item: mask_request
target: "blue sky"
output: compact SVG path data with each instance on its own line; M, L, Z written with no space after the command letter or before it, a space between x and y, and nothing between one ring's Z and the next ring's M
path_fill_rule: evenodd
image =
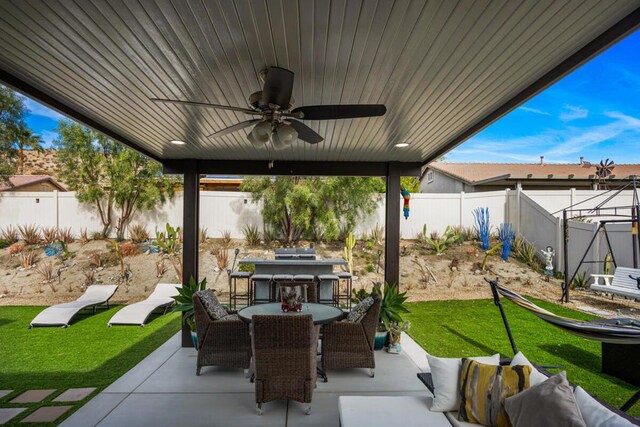
M489 127L448 154L445 159L452 162L537 162L542 154L547 162L577 163L580 156L594 163L609 157L617 163L640 163L640 54L640 30L631 35ZM25 98L30 113L27 119L29 125L36 133L40 134L48 146L55 139L57 123L63 116L35 102Z

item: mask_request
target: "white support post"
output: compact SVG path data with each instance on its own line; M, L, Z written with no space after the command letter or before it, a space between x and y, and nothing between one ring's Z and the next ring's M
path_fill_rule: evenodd
M59 198L59 191L54 189L53 194L55 210L55 223L56 229L59 229L60 223L60 219Z

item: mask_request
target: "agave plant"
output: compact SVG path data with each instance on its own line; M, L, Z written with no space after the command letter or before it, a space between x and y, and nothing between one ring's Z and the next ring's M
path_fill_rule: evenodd
M403 321L402 317L402 313L410 313L405 303L407 299L406 292L400 293L398 287L386 283L382 289L379 284L376 284L373 289L372 293L378 294L381 298L380 317L379 322L384 325L385 330L388 330L393 322L400 323Z
M199 284L192 276L188 286L177 287L179 294L172 297L177 303L172 310L174 312L182 312L184 322L189 325L191 331L195 332L196 328L193 302L192 298L195 293L206 289L206 277Z

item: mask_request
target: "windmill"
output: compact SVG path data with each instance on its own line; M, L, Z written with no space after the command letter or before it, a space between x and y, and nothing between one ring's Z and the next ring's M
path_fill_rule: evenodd
M608 177L612 174L613 170L615 167L615 163L607 158L606 160L600 162L596 167L596 175L598 178L599 185L599 189L607 189L606 185L606 181Z

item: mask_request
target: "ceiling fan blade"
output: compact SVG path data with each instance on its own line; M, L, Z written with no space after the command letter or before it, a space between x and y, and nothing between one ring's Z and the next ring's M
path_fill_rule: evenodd
M319 143L323 141L323 137L318 134L313 130L309 127L303 123L295 120L289 120L291 126L296 130L298 134L298 138L306 142L311 144L315 144Z
M212 134L208 135L208 137L215 138L220 137L233 132L240 130L258 123L263 119L253 119L241 122L218 131Z
M292 94L294 78L294 74L292 71L278 67L270 67L267 72L262 93L262 101L264 105L274 104L279 106L284 109L288 108L290 104Z
M240 112L253 115L261 115L262 113L246 108L214 104L191 101L172 100L168 99L150 98L151 102L164 103L181 104L188 105L218 109Z
M290 113L296 117L305 120L326 120L343 119L367 117L381 116L386 113L386 107L381 104L355 104L351 105L328 105L306 106L296 108Z

